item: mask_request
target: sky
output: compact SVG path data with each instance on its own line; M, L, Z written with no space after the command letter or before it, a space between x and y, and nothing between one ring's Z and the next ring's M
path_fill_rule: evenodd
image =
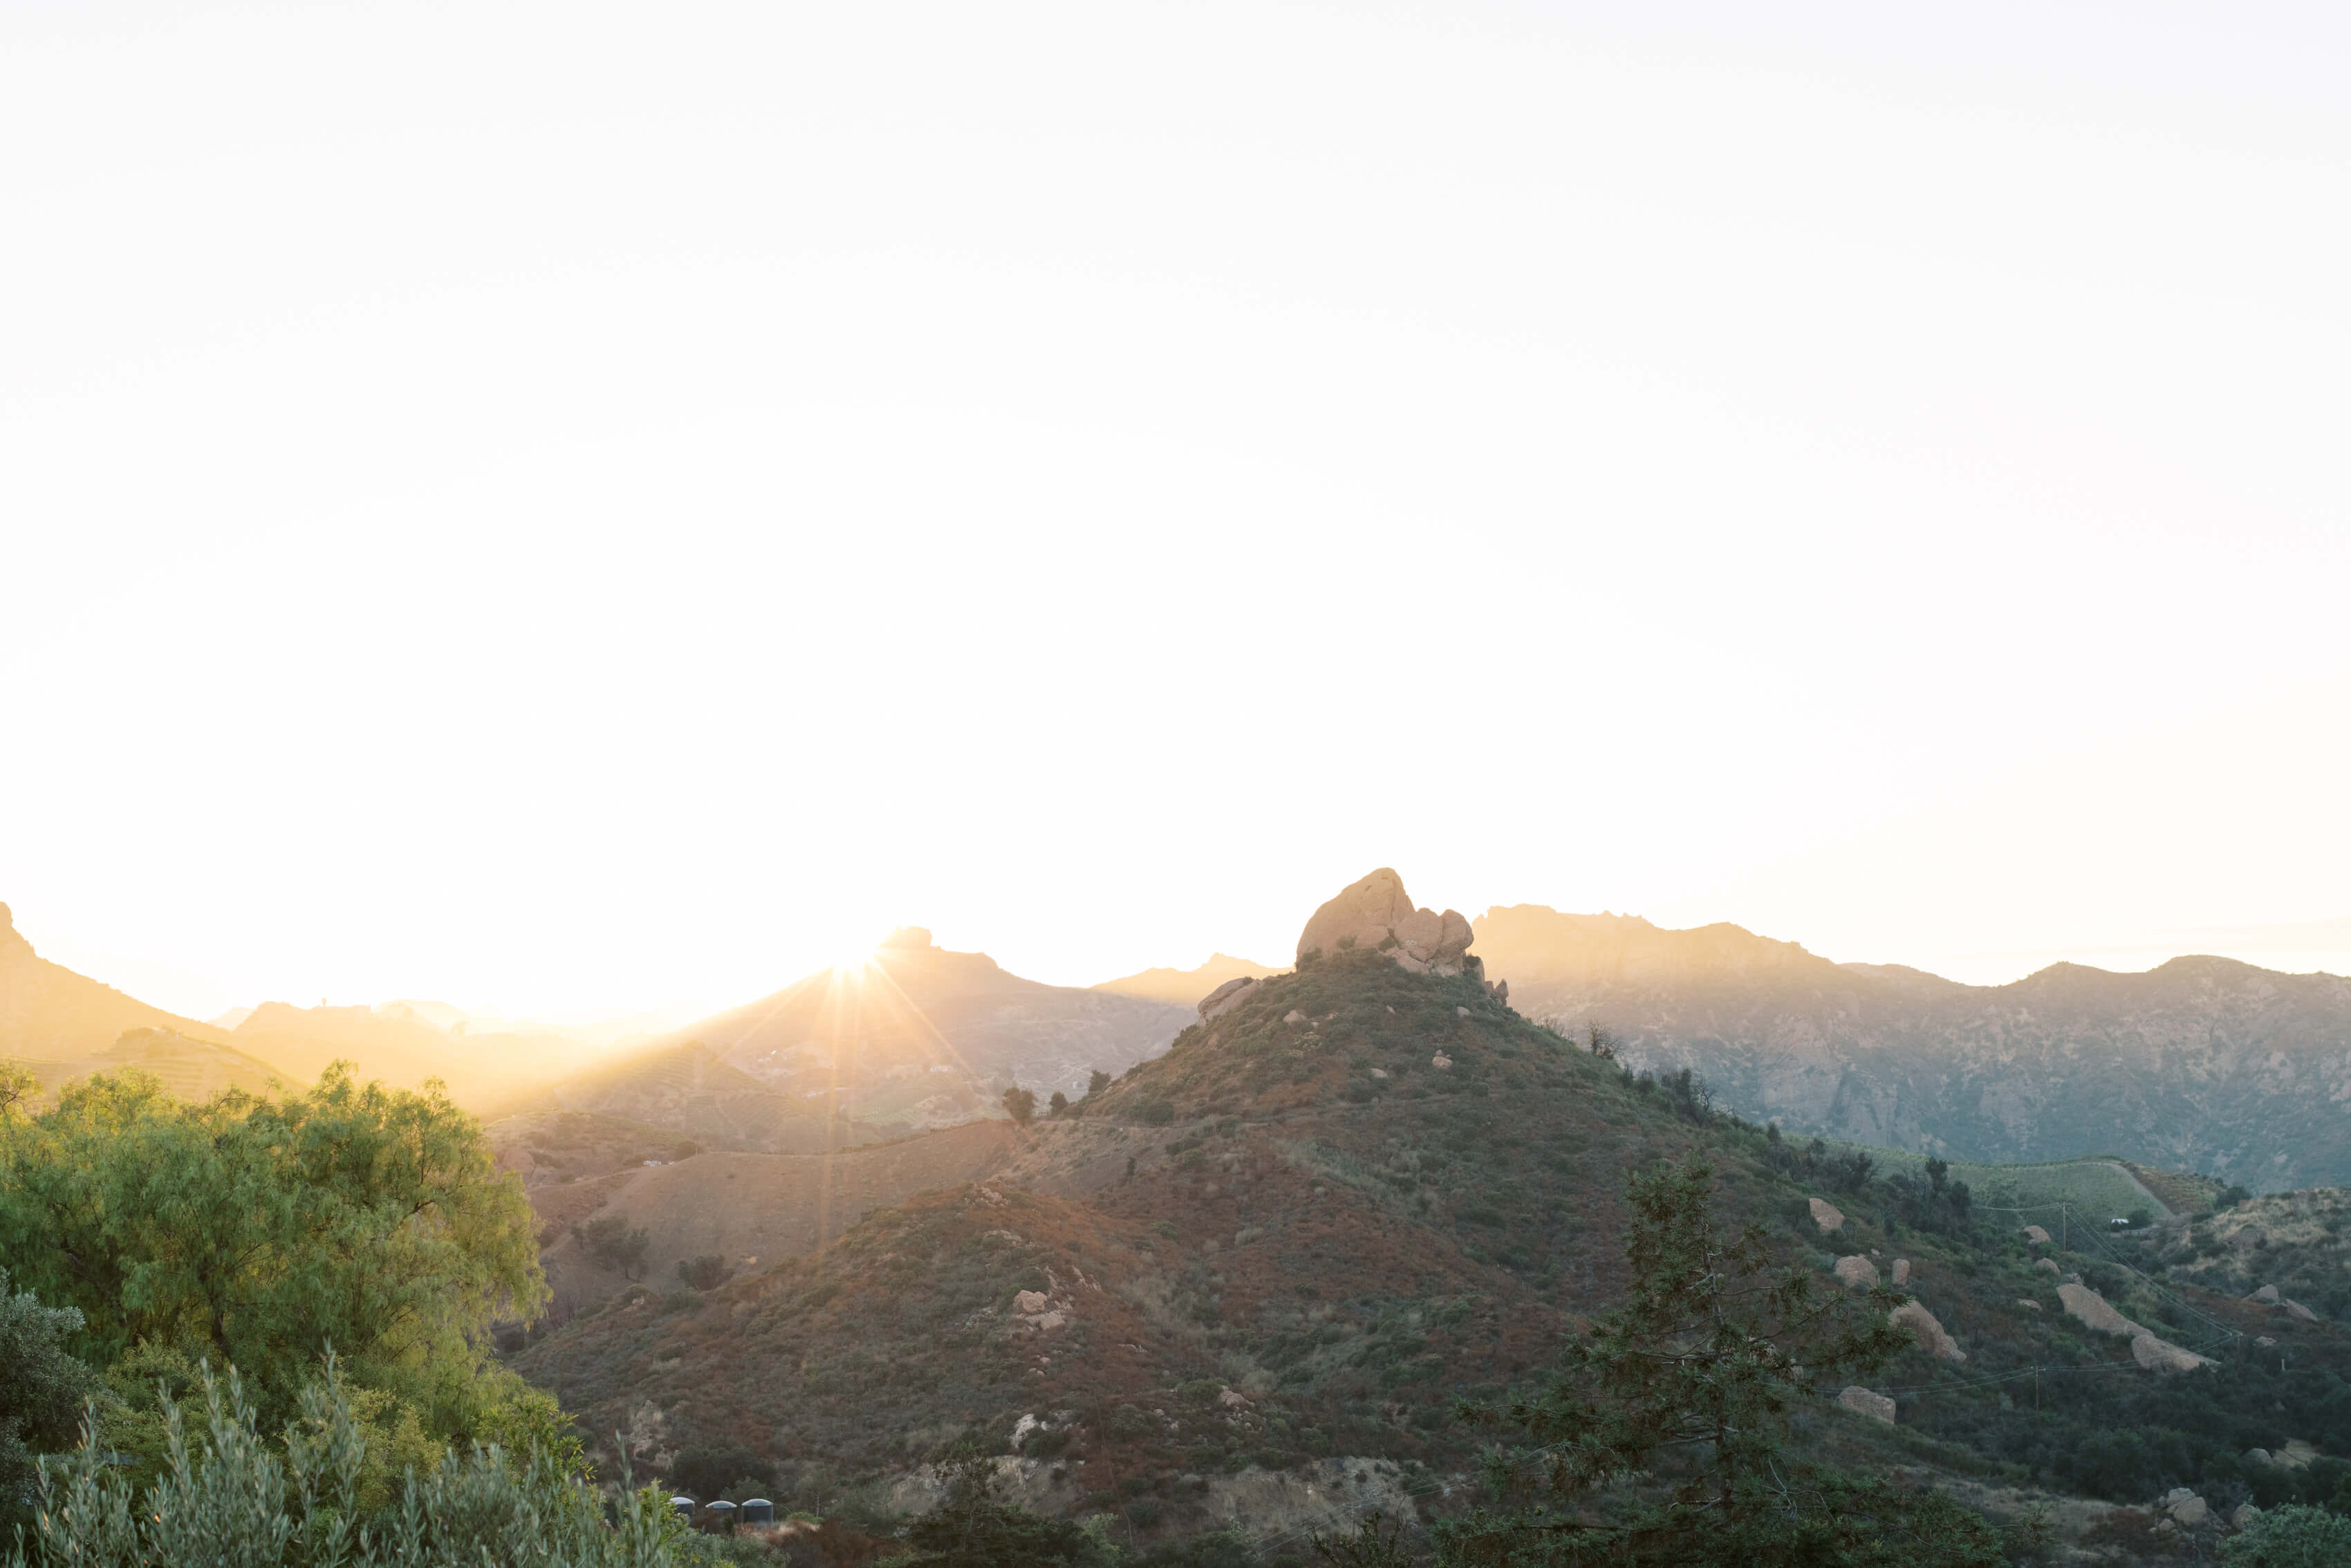
M2001 982L2063 956L2131 969L2186 950L2350 972L2351 428L2351 13L2311 5L1175 5L16 4L0 33L0 894L42 954L172 1009L416 996L545 1017L735 1004L912 923L1034 977L1076 984L1223 950L1283 962L1315 904L1382 864L1436 908L1531 902L1688 925L1727 919L1829 955Z

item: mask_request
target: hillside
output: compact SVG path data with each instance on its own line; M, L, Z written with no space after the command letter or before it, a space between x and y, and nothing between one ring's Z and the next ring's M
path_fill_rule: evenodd
M1516 1006L1579 1037L1594 1021L1615 1036L1622 1059L1640 1068L1695 1070L1724 1107L1802 1133L1982 1161L2018 1163L2113 1153L2152 1166L2202 1171L2260 1191L2351 1182L2351 980L2326 975L2283 975L2220 957L2181 957L2142 975L2058 965L2005 987L1970 987L1901 967L1840 964L1727 924L1677 932L1632 916L1565 915L1534 904L1491 909L1474 925L1490 974L1509 979Z
M110 987L39 957L29 941L15 927L9 907L0 904L0 1060L18 1060L29 1063L64 1063L91 1058L115 1046L127 1030L161 1030L191 1040L219 1042L224 1031L144 1004Z
M117 1075L134 1071L156 1077L175 1098L199 1103L230 1088L258 1093L298 1082L272 1065L232 1048L167 1029L136 1028L126 1030L113 1045L70 1061L28 1063L41 1092L50 1093L75 1080L98 1074Z
M303 1075L229 1043L226 1031L153 1008L103 984L39 957L27 939L15 928L8 906L0 904L0 1061L22 1062L44 1095L87 1075L138 1071L152 1074L180 1098L201 1100L229 1087L258 1092L279 1081L308 1082Z
M597 1177L534 1185L529 1195L541 1225L542 1260L561 1314L601 1302L637 1278L663 1290L675 1289L674 1266L682 1260L715 1254L731 1270L745 1270L816 1249L841 1235L869 1213L926 1191L973 1180L1000 1165L1012 1127L998 1119L827 1155L696 1151L664 1161L655 1156ZM624 1272L572 1236L573 1224L612 1218L647 1233L642 1260Z
M2351 1411L2331 1392L2351 1369L2351 1341L2338 1328L2125 1268L2123 1245L2089 1229L2043 1246L2026 1237L2027 1217L1959 1212L1921 1181L1820 1158L1601 1059L1510 1010L1473 973L1416 973L1364 946L1309 956L1072 1112L1019 1130L983 1180L945 1186L874 1213L826 1248L763 1265L703 1295L649 1280L528 1348L514 1364L658 1469L685 1448L740 1443L783 1498L872 1476L911 1496L919 1458L960 1432L1000 1445L1021 1428L1014 1470L1034 1505L1118 1512L1146 1539L1227 1526L1262 1536L1297 1528L1305 1487L1355 1474L1404 1490L1428 1510L1459 1506L1478 1439L1454 1424L1454 1401L1489 1397L1549 1364L1569 1327L1621 1291L1624 1173L1694 1145L1712 1155L1727 1214L1759 1219L1791 1264L1903 1272L1938 1326L1879 1381L1897 1413L1891 1426L1831 1407L1806 1415L1802 1441L1817 1451L1968 1481L1996 1507L2021 1508L2034 1489L2104 1500L2066 1503L2072 1530L2151 1531L2141 1506L2178 1483L2204 1489L2217 1506L2298 1495L2336 1473L2252 1467L2246 1448L2351 1454ZM2068 1312L2092 1292L2132 1332L2114 1336ZM1834 1236L1815 1219L1814 1198L1842 1212ZM2200 1352L2219 1365L2165 1376Z
M929 932L911 927L894 935L862 966L820 971L766 998L674 1031L659 1043L674 1046L696 1042L778 1093L834 1110L891 1136L995 1114L1001 1090L1017 1082L1045 1097L1055 1089L1080 1095L1095 1070L1116 1073L1164 1048L1191 1016L1191 1007L1083 988L1050 987L1007 973L985 955L947 951L932 944Z
M1260 978L1278 972L1266 965L1217 952L1206 961L1191 969L1155 967L1094 985L1092 990L1141 998L1189 1009L1212 991L1229 981L1241 978Z
M629 1051L507 1100L499 1107L500 1118L584 1113L603 1125L658 1128L714 1147L775 1153L808 1153L878 1141L888 1133L842 1116L826 1096L783 1092L728 1063L696 1040L681 1044L650 1046Z
M2126 1237L2127 1249L2145 1268L2265 1307L2280 1321L2304 1321L2295 1307L2337 1322L2351 1322L2351 1194L2335 1187L2258 1197L2207 1215L2184 1216L2143 1234Z

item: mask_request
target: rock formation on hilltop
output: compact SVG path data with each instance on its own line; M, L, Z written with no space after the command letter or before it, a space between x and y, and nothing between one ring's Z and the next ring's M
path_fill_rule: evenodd
M1450 908L1440 914L1415 907L1396 872L1382 867L1318 907L1302 932L1297 948L1298 957L1354 946L1388 953L1394 962L1412 972L1451 976L1467 972L1482 979L1483 963L1467 953L1474 938L1469 920Z

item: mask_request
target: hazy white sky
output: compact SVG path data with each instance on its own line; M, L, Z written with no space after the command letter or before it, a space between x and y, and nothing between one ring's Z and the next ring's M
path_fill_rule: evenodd
M1079 982L1223 949L1282 959L1313 904L1379 863L1436 905L1523 902L1741 924L1831 954L2004 979L2065 952L2131 967L2179 947L2351 969L2346 927L2351 905L2351 13L2317 5L69 5L14 0L0 26L0 893L43 953L170 1008L426 995L541 1011L742 1000L903 921L1039 977Z

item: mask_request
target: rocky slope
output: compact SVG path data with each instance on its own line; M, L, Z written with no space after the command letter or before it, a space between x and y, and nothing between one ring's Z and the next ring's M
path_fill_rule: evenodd
M1595 1021L1614 1036L1622 1058L1640 1067L1695 1069L1725 1107L1798 1132L1978 1160L2030 1162L2106 1152L2151 1165L2205 1171L2260 1191L2351 1182L2351 980L2326 975L2289 976L2217 957L2180 957L2145 974L2116 974L2063 963L2006 987L1970 987L1901 967L1840 964L1727 924L1677 932L1632 916L1564 915L1535 904L1490 909L1476 925L1479 950L1521 1009L1580 1038Z
M2113 1249L2145 1270L2241 1299L2268 1311L2274 1321L2308 1321L2310 1314L2351 1322L2351 1193L2336 1187L2262 1196L2208 1214L2179 1216L2143 1231L2116 1237Z
M895 934L863 967L820 971L766 998L673 1032L661 1044L696 1043L775 1092L841 1112L889 1136L996 1114L1001 1089L1018 1083L1045 1099L1055 1090L1081 1095L1095 1070L1118 1073L1164 1048L1190 1018L1192 1009L1142 997L1049 986L1008 974L984 954L949 952L932 944L929 932L913 927Z

